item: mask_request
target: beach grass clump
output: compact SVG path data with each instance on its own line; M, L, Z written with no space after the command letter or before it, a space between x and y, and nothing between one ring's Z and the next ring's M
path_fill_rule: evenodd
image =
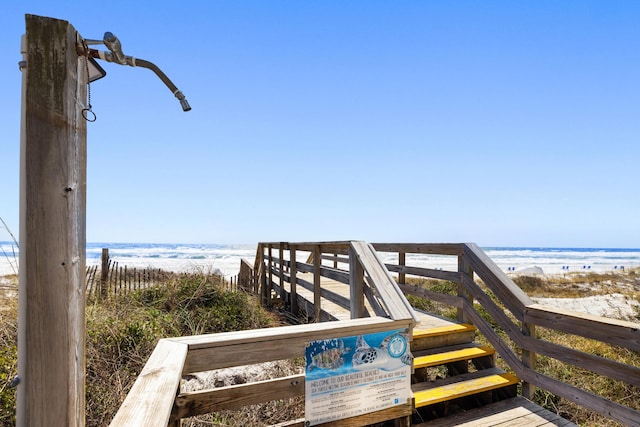
M227 291L222 284L222 278L214 275L190 274L176 276L172 281L163 285L139 290L126 295L109 297L105 300L88 305L86 310L87 324L87 426L102 426L110 422L160 338L168 337L232 331L273 326L275 321L272 316L260 308L255 299L240 291Z
M17 299L12 291L10 296L0 291L0 426L11 426L15 425L15 409L16 389L9 386L17 374L17 308ZM13 278L15 281L17 286L17 278Z

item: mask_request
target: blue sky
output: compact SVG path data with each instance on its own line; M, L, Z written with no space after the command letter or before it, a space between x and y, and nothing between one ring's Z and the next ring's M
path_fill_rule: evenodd
M85 38L100 39L106 30L119 36L125 54L156 62L184 93L194 110L185 114L172 95L149 70L103 63L107 77L91 85L92 105L98 121L88 124L87 240L97 242L254 243L260 241L304 241L356 239L371 241L468 242L495 246L640 247L639 151L640 125L640 2L632 1L239 1L129 2L14 1L4 2L0 19L0 127L3 131L0 154L0 215L16 233L18 229L20 91L19 46L26 13L68 20Z

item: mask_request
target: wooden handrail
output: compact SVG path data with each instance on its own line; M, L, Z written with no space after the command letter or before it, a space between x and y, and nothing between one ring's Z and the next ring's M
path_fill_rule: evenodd
M116 415L110 424L111 427L132 426L164 426L168 425L174 405L175 396L179 386L185 360L188 350L188 345L174 340L161 339L143 368Z
M636 351L640 351L640 324L558 309L536 304L475 244L372 244L379 251L384 252L428 254L459 256L482 281L495 297L496 301L475 281L471 275L403 265L387 265L387 270L421 277L451 281L462 285L484 309L504 332L512 343L507 343L481 315L469 301L456 296L440 294L410 285L400 285L405 293L428 298L463 309L465 315L491 343L504 360L524 382L548 391L600 414L628 425L640 425L640 412L547 376L536 370L535 355L540 354L626 383L637 387L640 383L640 368L586 353L536 338L534 334L524 333L539 326L591 339ZM504 306L522 326L517 326L498 304ZM511 346L516 345L523 354L522 361Z

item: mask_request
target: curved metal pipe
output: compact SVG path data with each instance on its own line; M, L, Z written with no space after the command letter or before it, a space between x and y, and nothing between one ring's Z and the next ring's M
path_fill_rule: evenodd
M157 75L171 91L179 101L184 112L192 110L184 95L173 83L159 67L153 63L149 61L132 57L123 54L121 44L118 38L112 32L105 32L102 43L108 48L110 52L105 52L94 49L89 49L89 56L110 62L114 62L122 65L137 66L149 69ZM95 40L90 40L90 44L95 44L100 42Z

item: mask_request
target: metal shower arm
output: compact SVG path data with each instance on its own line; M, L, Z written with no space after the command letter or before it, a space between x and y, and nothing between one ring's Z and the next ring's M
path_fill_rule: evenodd
M89 56L109 62L114 62L123 65L128 65L134 67L138 66L152 70L163 82L180 102L182 108L184 112L192 110L184 95L173 83L159 67L150 61L139 59L123 54L120 42L113 33L105 32L103 40L85 40L85 45L100 44L104 44L111 52L106 52L88 48Z

